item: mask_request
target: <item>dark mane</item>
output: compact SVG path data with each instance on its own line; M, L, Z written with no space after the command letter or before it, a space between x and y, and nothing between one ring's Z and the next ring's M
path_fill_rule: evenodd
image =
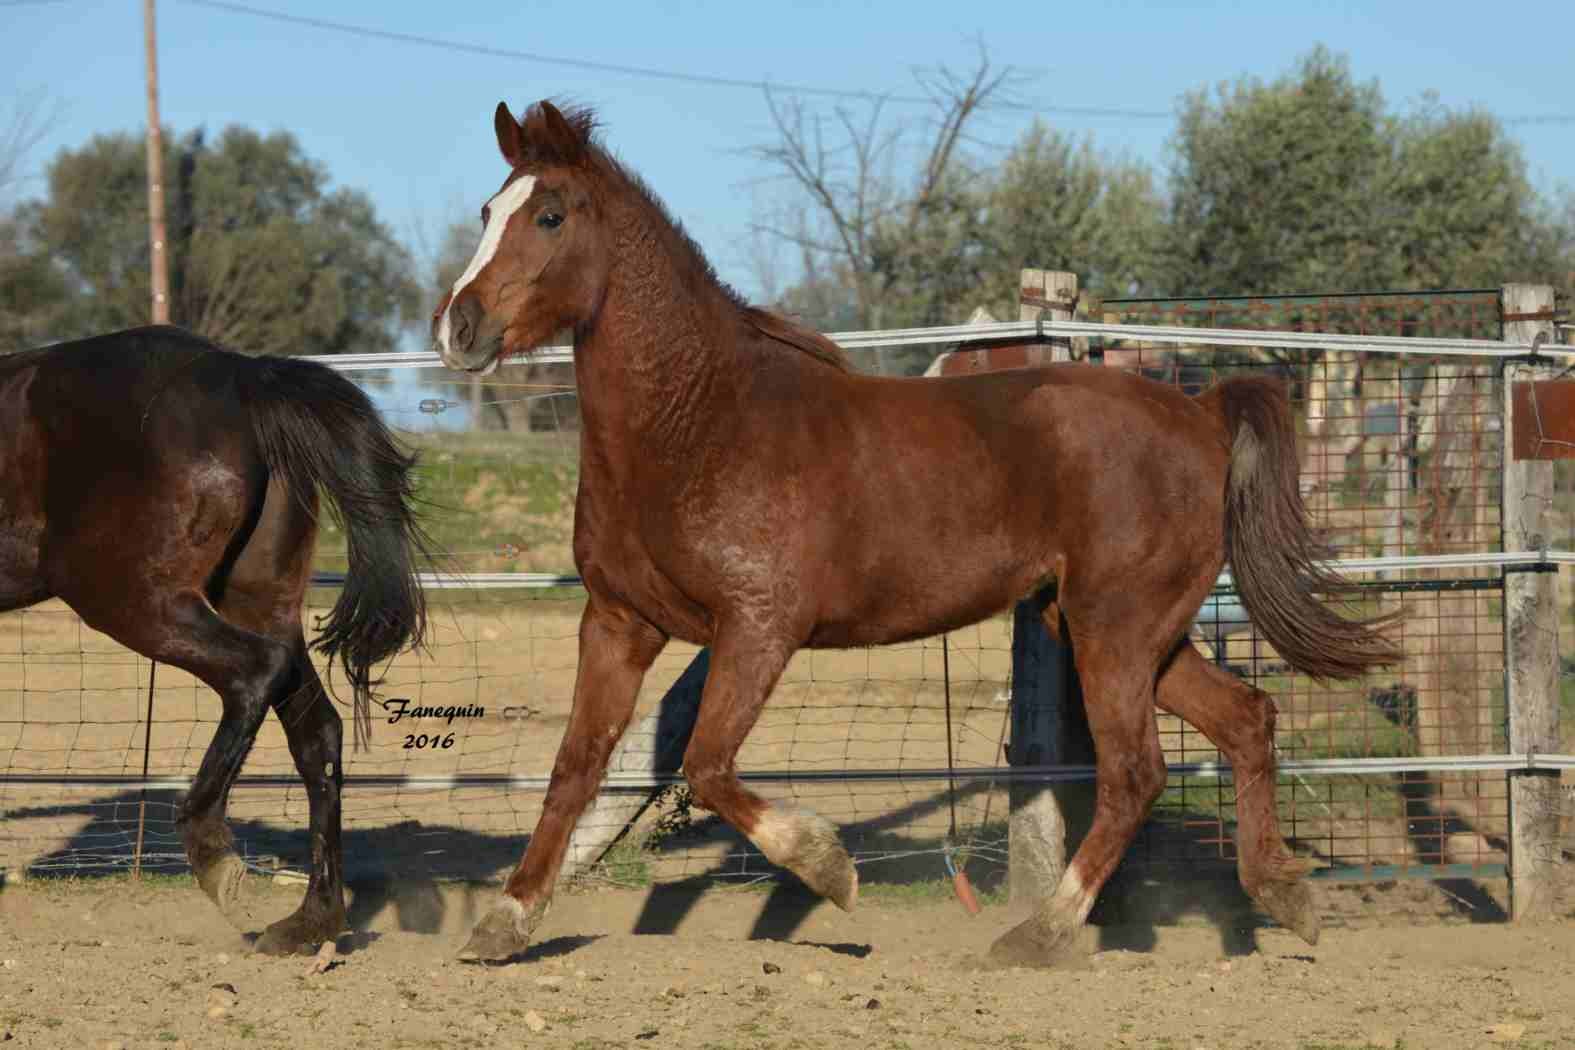
M628 186L656 217L672 231L681 256L689 269L739 311L745 323L770 339L844 371L852 370L841 348L821 334L765 309L751 305L732 287L721 279L700 247L645 181L635 172L626 167L603 146L597 134L599 123L592 108L584 106L567 105L558 107L565 120L579 137L587 158L600 173ZM528 151L531 143L551 142L544 126L545 117L539 105L531 105L522 120ZM529 163L559 163L562 159L545 151L527 153Z

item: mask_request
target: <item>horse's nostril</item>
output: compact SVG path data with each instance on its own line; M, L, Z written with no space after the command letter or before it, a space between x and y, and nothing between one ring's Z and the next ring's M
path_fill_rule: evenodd
M468 297L450 305L451 346L461 352L469 350L475 340L480 327L482 309L474 297Z

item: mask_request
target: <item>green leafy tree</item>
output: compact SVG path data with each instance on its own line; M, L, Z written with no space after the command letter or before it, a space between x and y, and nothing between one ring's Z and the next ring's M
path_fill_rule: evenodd
M13 216L0 217L0 351L29 347L56 341L70 322L68 310L72 299L71 290L59 268L52 266L46 254L30 250L20 223Z
M292 135L229 127L211 145L202 132L165 136L166 201L172 321L225 344L253 352L316 354L392 349L400 323L415 321L423 304L408 254L377 217L368 197L356 190L330 187L326 170L305 156ZM150 297L144 143L139 136L122 133L98 136L79 149L63 151L48 169L48 198L22 206L19 215L32 250L53 260L72 295L73 335L146 324Z
M0 122L0 350L49 342L64 322L63 311L71 292L63 277L45 256L32 248L25 228L15 214L15 199L29 178L28 161L61 107L41 91L24 92L13 98Z
M1292 72L1267 85L1252 79L1185 97L1173 141L1168 211L1154 283L1167 294L1273 293L1499 285L1506 281L1567 281L1572 253L1570 210L1542 197L1526 177L1523 155L1495 118L1482 112L1449 112L1431 98L1407 116L1389 112L1376 82L1356 83L1345 60L1319 46L1300 61Z
M1267 85L1247 78L1211 96L1203 90L1184 99L1174 140L1167 223L1158 283L1172 294L1272 293L1384 287L1390 277L1379 233L1382 176L1385 170L1385 115L1377 83L1355 84L1345 61L1317 48L1291 74Z
M1573 257L1568 193L1564 195L1562 212L1556 201L1544 198L1529 181L1523 156L1497 119L1483 112L1449 112L1431 98L1417 113L1393 121L1382 189L1381 219L1390 280L1407 287L1436 288L1497 285L1506 281L1566 283Z
M1036 120L987 180L977 205L981 208L980 286L964 290L957 305L971 308L980 299L1000 318L1016 318L1019 270L1030 267L1079 273L1083 288L1106 296L1135 293L1147 286L1162 232L1162 203L1147 166L1100 156L1088 140L1078 144Z

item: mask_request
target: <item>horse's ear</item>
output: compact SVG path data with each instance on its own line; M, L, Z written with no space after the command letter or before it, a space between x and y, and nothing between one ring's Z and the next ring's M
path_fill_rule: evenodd
M539 103L545 139L540 145L563 164L572 165L581 159L586 144L582 132L576 129L550 101L544 99Z
M495 129L499 148L505 160L513 167L519 167L524 155L523 129L513 116L506 103L500 101L495 112Z

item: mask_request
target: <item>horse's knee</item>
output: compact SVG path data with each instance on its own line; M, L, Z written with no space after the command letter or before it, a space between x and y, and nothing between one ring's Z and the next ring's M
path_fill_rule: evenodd
M686 760L684 768L684 775L694 801L699 807L719 813L735 780L730 769L709 764L690 765Z

